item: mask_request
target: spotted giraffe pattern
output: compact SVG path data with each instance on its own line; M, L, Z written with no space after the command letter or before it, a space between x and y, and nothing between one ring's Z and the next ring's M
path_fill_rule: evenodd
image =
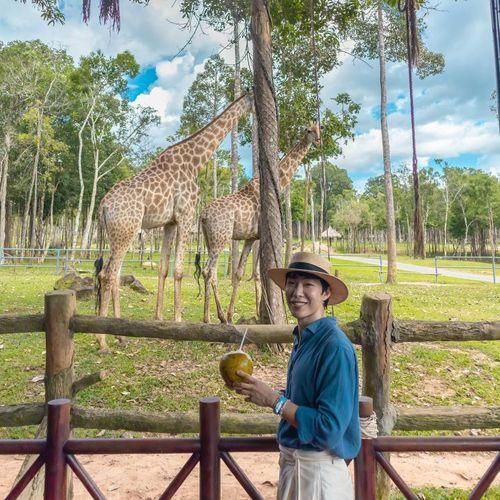
M99 209L100 221L108 235L111 255L99 275L101 286L100 315L106 317L110 300L112 299L115 317L120 317L119 294L119 271L125 255L132 241L141 230L159 227L164 228L158 283L158 291L156 307L156 319L162 319L164 285L168 270L172 244L175 239L174 282L174 321L181 321L181 299L180 295L185 244L192 226L198 197L197 175L200 169L206 164L229 131L235 126L242 115L251 110L253 98L248 92L236 100L209 124L188 138L166 149L145 169L130 178L117 183L102 199ZM98 339L101 350L107 350L105 338L102 334Z
M217 199L210 203L201 213L201 225L208 252L208 258L203 273L205 284L204 311L204 321L209 323L209 312L210 286L213 291L219 320L224 323L232 320L238 285L243 275L245 264L254 241L259 238L260 198L260 182L258 177L254 177L250 182L237 192ZM227 314L227 320L218 295L216 269L218 257L231 240L243 240L244 244L236 273L233 273L232 292ZM320 129L318 124L313 124L280 162L279 169L280 189L287 187L305 155L306 155L312 143L318 144L320 139Z

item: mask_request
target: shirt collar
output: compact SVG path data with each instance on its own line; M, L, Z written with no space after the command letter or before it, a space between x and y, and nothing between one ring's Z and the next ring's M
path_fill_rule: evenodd
M324 328L328 322L332 322L332 320L335 325L337 320L333 317L326 316L319 319L309 324L301 333L301 343L306 341L312 337L313 337L316 332ZM293 333L296 340L298 341L299 333L298 324L294 329Z

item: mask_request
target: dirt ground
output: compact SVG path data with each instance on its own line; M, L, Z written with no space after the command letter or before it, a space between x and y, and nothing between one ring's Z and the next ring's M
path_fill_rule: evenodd
M158 498L189 457L188 455L154 455L80 456L79 460L106 497L111 500L152 500ZM427 485L472 489L491 463L495 455L491 453L456 453L452 454L424 453L402 453L392 455L391 461L404 480L411 486L416 487ZM234 453L234 458L266 499L275 499L278 474L277 453ZM0 499L7 494L22 463L23 457L0 456ZM222 499L245 499L249 497L223 463L221 467L222 491ZM198 466L178 491L175 497L181 500L193 500L199 498L198 485ZM79 481L75 478L75 498L83 500L91 498ZM500 485L500 477L495 480L496 485Z

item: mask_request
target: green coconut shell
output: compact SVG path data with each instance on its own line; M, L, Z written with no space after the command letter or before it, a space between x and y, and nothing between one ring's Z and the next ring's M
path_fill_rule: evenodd
M244 381L241 377L236 374L237 371L241 371L251 375L253 372L253 364L252 360L248 354L240 349L236 351L232 351L225 354L220 358L219 368L221 375L226 384L230 386L234 383Z

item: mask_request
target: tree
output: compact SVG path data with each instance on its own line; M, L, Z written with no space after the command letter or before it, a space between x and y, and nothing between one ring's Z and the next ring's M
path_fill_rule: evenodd
M396 278L396 235L390 154L390 147L387 118L386 60L393 61L405 60L408 56L408 46L405 42L407 33L405 20L397 8L398 0L366 0L364 9L367 15L358 22L354 23L352 30L353 37L357 42L353 52L356 56L375 58L379 58L379 69L381 93L381 107L380 111L383 157L386 197L386 217L388 224L387 240L388 258L388 269L387 282L394 282ZM413 62L417 65L417 74L422 78L442 71L444 60L441 54L436 54L429 51L418 40L425 29L425 22L421 19L412 24L414 47L419 46L420 50L420 57ZM414 178L416 198L418 202L418 175ZM420 208L417 202L414 214L419 222ZM413 0L409 0L408 5L413 4ZM412 158L417 159L415 153ZM421 237L420 230L417 237ZM416 20L415 16L411 19ZM411 68L409 75L411 77Z
M252 20L251 31L253 46L254 91L256 114L258 125L260 191L261 203L260 228L260 263L263 276L262 285L262 296L259 316L262 322L277 324L282 323L284 319L284 312L281 294L277 286L268 278L267 273L270 268L281 267L282 259L281 251L282 243L278 162L278 129L272 73L271 24L268 10L264 0L252 0Z
M386 68L384 31L384 23L382 3L380 0L377 6L378 50L379 64L381 109L380 114L383 156L386 217L387 225L387 283L395 283L397 278L397 264L396 235L394 205L391 167L390 146L387 119L387 99Z
M139 67L132 55L126 51L113 58L107 58L99 50L81 58L79 67L72 75L73 91L79 105L74 116L78 131L78 173L80 184L80 192L77 212L76 213L72 247L76 249L85 190L84 169L84 150L87 149L89 153L91 194L82 239L82 247L89 247L91 242L91 230L97 195L99 182L125 161L126 155L145 135L149 126L158 119L150 108L133 108L124 95L127 85L127 79L136 75Z
M8 176L11 165L18 168L25 167L31 174L31 178L22 195L26 198L24 211L22 245L35 246L36 219L39 214L39 179L40 169L44 169L43 160L49 161L50 154L46 147L45 132L50 132L53 125L61 115L65 107L63 95L65 86L66 77L71 60L64 52L51 49L39 41L30 42L13 42L0 48L0 78L2 114L0 118L0 133L2 137L0 149L1 157L0 180L0 247L4 247ZM23 144L19 147L18 133L22 134ZM12 161L11 155L17 153L17 157Z

